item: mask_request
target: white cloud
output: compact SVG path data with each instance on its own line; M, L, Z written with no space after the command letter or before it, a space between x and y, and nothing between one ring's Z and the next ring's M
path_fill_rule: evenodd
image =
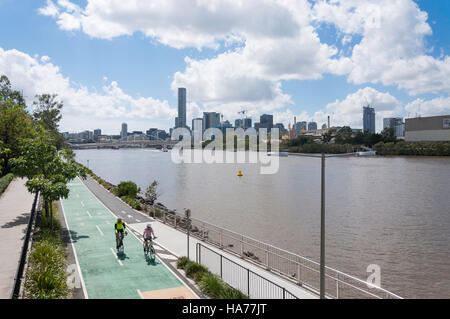
M450 59L447 55L436 59L427 55L426 37L432 34L431 28L427 22L428 17L426 12L422 11L414 1L408 0L368 0L364 1L356 0L328 1L320 0L314 6L315 17L317 21L334 24L337 28L347 36L357 34L362 36L361 41L353 47L351 56L339 61L346 64L345 71L349 73L348 80L357 84L368 83L381 83L386 86L395 85L413 95L424 93L450 92ZM338 64L333 64L332 71L342 75L342 67Z
M133 97L125 93L119 86L117 82L112 81L104 86L100 93L94 92L84 86L76 85L61 73L58 67L48 62L49 58L45 56L41 58L41 62L25 53L15 50L4 50L0 47L0 74L5 74L10 79L14 86L24 90L24 95L28 96L29 105L36 94L49 93L56 93L64 103L63 118L78 119L66 124L68 129L78 130L82 127L83 119L110 120L114 119L118 122L126 119L138 121L148 120L165 120L175 117L176 110L171 108L167 101L155 99L151 97Z
M406 112L412 117L419 116L431 116L446 115L450 115L450 98L440 97L434 99L426 101L422 99L416 99L415 101L408 103L405 107Z

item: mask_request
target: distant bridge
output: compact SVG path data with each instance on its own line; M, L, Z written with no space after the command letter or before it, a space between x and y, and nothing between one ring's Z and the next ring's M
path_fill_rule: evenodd
M118 141L110 142L94 143L68 144L73 149L109 149L130 148L160 148L165 147L171 149L179 141L173 141L151 140L142 140L138 141Z

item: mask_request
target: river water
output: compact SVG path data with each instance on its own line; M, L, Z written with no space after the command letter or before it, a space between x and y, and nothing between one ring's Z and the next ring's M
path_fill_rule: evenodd
M450 157L351 157L347 158L330 158L326 160L326 265L365 280L369 275L367 267L373 264L379 265L381 270L381 287L406 298L450 298ZM190 208L194 217L248 236L317 261L320 255L320 159L292 156L279 158L280 166L278 173L271 175L261 175L257 164L176 164L172 162L170 153L147 149L123 149L119 150L76 150L76 160L92 169L100 177L115 184L128 179L138 184L143 192L154 179L160 183L159 189L162 194L158 200L171 208L183 213L183 208ZM244 177L237 177L238 170L242 170Z

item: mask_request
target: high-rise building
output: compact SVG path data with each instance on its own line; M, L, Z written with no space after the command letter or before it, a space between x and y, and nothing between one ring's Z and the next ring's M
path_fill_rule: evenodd
M226 130L229 128L233 128L232 124L227 120L225 122L224 120L221 124L221 129L224 134L226 134Z
M245 130L251 127L252 127L252 119L250 118L245 118L243 119L236 119L235 122L235 127L238 128L243 128Z
M279 129L279 133L281 137L282 134L286 134L287 132L287 130L285 128L283 123L276 123L274 126L274 127Z
M195 130L193 129L198 129L202 132L204 131L203 126L204 126L203 122L203 118L196 118L192 119L192 126L191 128L193 132ZM196 128L194 124L195 122L196 121L202 121L200 122L199 123L199 128Z
M95 129L93 132L93 139L94 141L98 141L98 138L101 134L101 129Z
M403 118L398 117L396 118L384 118L383 121L383 129L389 128L393 128L394 130L394 136L399 137L403 137L404 135L404 129Z
M220 113L212 112L204 112L203 115L203 126L204 130L206 130L210 128L216 128L220 129L221 128L220 117Z
M121 137L122 139L126 139L128 134L127 129L127 123L122 123Z
M308 130L317 130L317 123L312 121L308 123Z
M269 132L269 130L273 127L273 115L269 114L264 114L260 116L260 128L267 128Z
M186 127L186 88L178 88L178 119L176 122L176 127Z
M374 134L375 132L375 109L370 107L371 106L366 106L364 107L363 108L363 130L364 132L368 131L370 133Z

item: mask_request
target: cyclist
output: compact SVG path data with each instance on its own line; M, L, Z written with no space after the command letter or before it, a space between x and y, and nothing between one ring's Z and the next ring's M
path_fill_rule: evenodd
M149 241L153 240L152 239L152 235L153 235L153 239L157 237L155 235L153 229L151 226L151 224L147 224L147 226L144 231L143 235L145 243L144 252L147 249Z
M123 240L124 236L124 232L126 236L127 235L127 231L125 222L119 217L116 222L115 225L116 243L117 249L119 249L119 235L121 236L121 240Z

